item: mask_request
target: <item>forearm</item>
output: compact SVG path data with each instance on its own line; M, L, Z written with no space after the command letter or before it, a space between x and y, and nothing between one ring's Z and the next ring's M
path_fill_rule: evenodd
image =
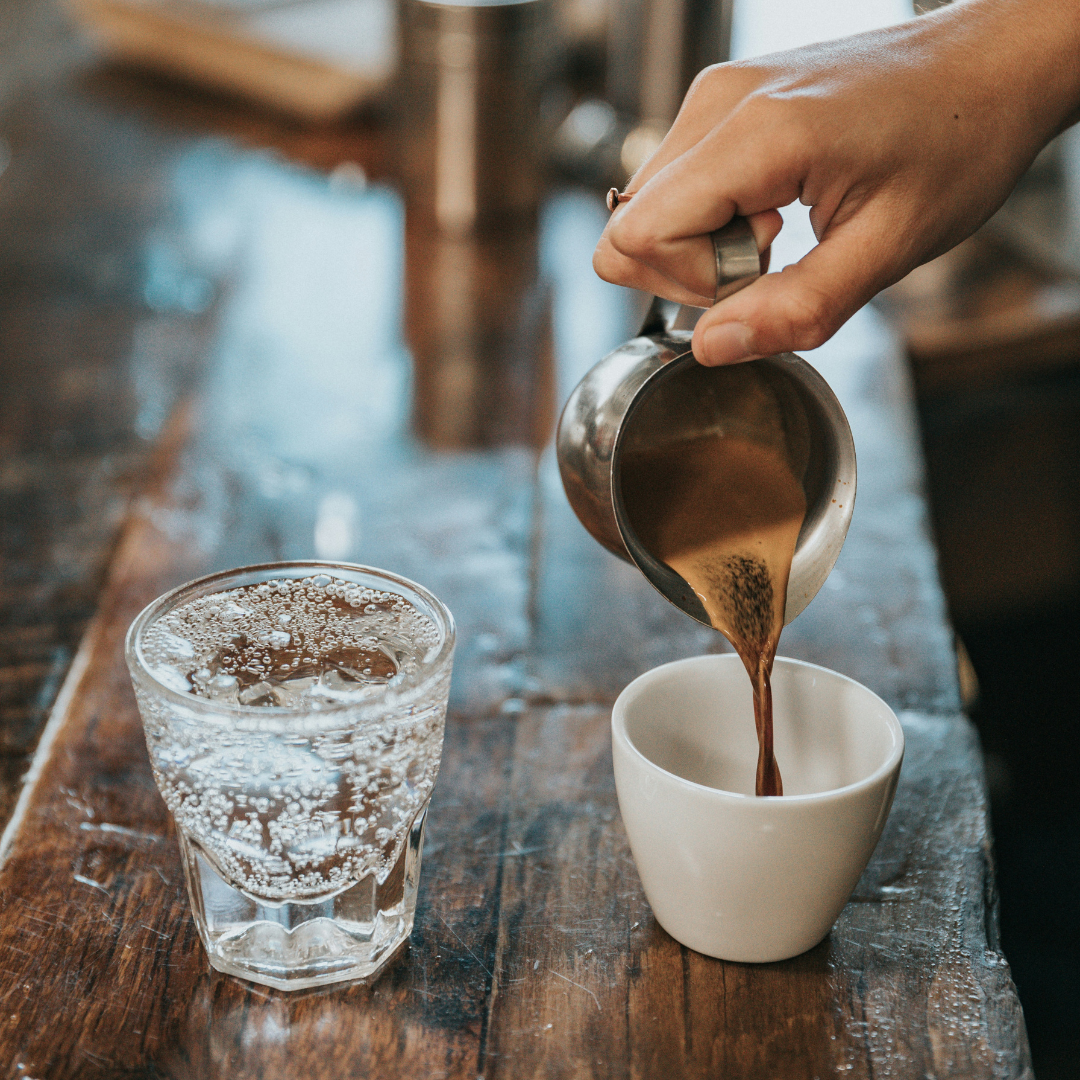
M953 57L958 88L1013 112L1021 126L1039 147L1080 118L1080 0L959 0L907 25L924 39L928 52L942 51Z

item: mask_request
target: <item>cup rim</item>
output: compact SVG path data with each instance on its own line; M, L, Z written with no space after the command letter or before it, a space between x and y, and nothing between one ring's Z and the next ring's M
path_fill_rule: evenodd
M131 623L125 636L124 655L131 677L149 685L155 693L175 705L220 719L240 716L260 720L317 719L321 726L324 718L376 709L384 710L389 700L397 705L422 695L443 672L452 657L456 639L456 628L453 616L448 607L426 588L406 577L369 565L326 560L290 560L234 567L194 578L168 591L146 605ZM320 703L316 710L309 706L249 706L216 700L178 691L158 679L142 656L140 635L155 619L177 604L181 594L202 592L216 581L261 573L309 568L315 574L337 570L376 576L391 586L400 586L415 593L430 608L443 639L436 656L422 663L420 673L414 680L393 688L377 701Z
M627 732L625 714L629 697L640 690L643 685L662 677L660 673L676 668L715 664L743 664L734 652L691 657L665 663L642 673L629 683L616 698L612 708L612 737L656 775L697 794L722 801L728 799L753 805L777 807L807 805L854 794L874 786L898 769L904 756L905 740L903 729L894 709L877 694L851 677L820 665L788 657L776 657L774 664L811 669L851 684L882 705L887 726L893 735L893 747L883 763L869 775L853 783L824 791L798 795L758 796L713 787L690 780L660 766L639 749Z

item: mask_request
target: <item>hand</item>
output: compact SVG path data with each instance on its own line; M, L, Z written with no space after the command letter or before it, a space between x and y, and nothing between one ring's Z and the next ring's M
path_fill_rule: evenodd
M1044 144L1075 120L1080 107L1080 4L1073 0L966 0L899 26L747 61L719 65L700 72L663 144L626 186L635 198L616 209L595 251L594 266L601 278L697 306L710 305L716 278L709 234L737 213L747 216L764 255L782 225L777 208L798 200L808 205L818 244L799 262L762 278L704 313L694 333L692 349L700 362L712 365L819 346L877 292L968 236L998 208Z

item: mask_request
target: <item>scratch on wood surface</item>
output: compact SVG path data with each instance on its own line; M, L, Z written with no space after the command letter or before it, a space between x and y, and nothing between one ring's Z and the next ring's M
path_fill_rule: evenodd
M514 841L510 849L495 854L491 857L508 858L525 856L543 850L543 845L536 845L528 847L521 847L517 841Z
M590 989L582 985L552 969L548 968L547 970L558 977L589 994L593 999L597 1007L598 1011L602 1012L602 1008L594 992Z
M554 1023L550 1022L546 1024L538 1027L531 1026L527 1027L511 1029L509 1033L514 1035L523 1036L540 1036L545 1034L554 1028ZM495 1057L500 1055L489 1055Z
M494 974L475 954L453 929L445 918L440 913L439 918L455 938L468 953L477 962L490 978L494 979Z
M99 832L156 843L165 839L162 834L150 833L124 826L107 823L82 822L79 826L80 830Z
M46 927L51 928L59 923L63 926L63 920L57 916L45 911L51 917L43 918L34 913L43 909L33 908L23 905L22 917L41 924Z
M84 813L89 817L94 817L94 808L70 796L64 800L67 804L80 813Z

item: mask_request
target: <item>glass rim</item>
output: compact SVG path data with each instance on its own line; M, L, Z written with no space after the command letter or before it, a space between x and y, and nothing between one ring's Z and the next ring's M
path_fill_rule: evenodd
M382 711L389 701L396 705L422 695L450 663L456 640L455 621L448 607L425 587L408 578L383 569L362 564L323 560L289 560L230 568L192 579L171 589L146 605L131 623L125 636L124 655L130 674L163 699L206 714L257 719L322 718L375 710ZM167 611L174 609L188 595L206 594L206 587L243 576L292 570L310 570L313 575L338 570L377 577L387 584L386 592L394 592L397 586L411 591L429 607L442 640L436 656L421 663L419 675L391 689L377 700L328 702L316 708L308 706L253 706L216 700L176 690L160 680L146 662L141 650L141 634ZM297 580L304 575L284 573L280 575ZM240 586L223 584L221 590Z

